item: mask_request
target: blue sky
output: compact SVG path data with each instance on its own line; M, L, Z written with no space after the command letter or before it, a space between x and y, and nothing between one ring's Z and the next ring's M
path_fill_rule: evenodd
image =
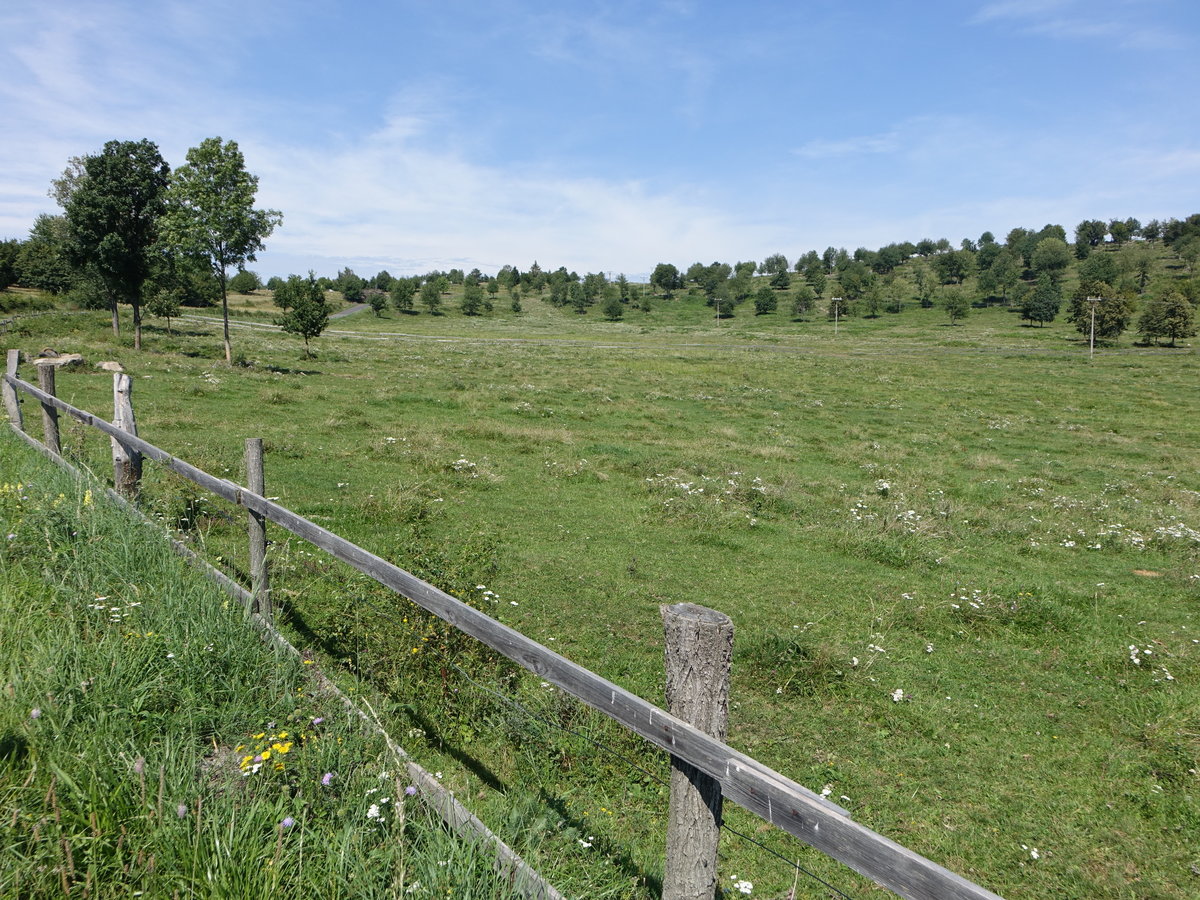
M1162 218L1200 213L1200 4L1193 0L794 0L790 2L432 2L4 0L0 19L0 237L24 237L37 214L57 211L45 190L71 156L97 152L108 139L154 139L172 166L206 136L236 139L260 182L259 205L280 209L285 221L253 268L265 275L353 268L362 275L527 264L645 275L657 262L734 261L836 246L875 248L895 240L964 237L1060 222L1070 231L1082 218Z

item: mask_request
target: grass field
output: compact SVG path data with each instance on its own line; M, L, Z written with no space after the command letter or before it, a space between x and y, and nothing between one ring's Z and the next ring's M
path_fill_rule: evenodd
M180 335L148 330L145 353L110 344L101 313L27 319L5 342L33 354L43 346L121 360L134 377L137 414L145 438L215 474L239 479L243 438L265 437L269 495L485 610L655 703L662 697L660 604L691 600L729 613L737 627L730 743L846 806L861 822L1007 897L1194 897L1200 879L1200 358L1194 353L1106 347L1089 364L1086 345L1063 323L1031 329L1003 308L979 310L953 329L939 310L912 310L871 320L793 322L783 313L713 322L702 303L681 300L607 324L525 298L523 316L358 315L333 324L367 336L323 335L311 361L287 335L236 331L233 344L249 364L226 368L214 327L189 320ZM661 864L665 761L528 677L518 675L346 570L283 538L272 552L287 625L316 649L392 694L394 729L521 850L580 896L650 896ZM231 513L151 471L145 503L237 568L246 566ZM786 897L796 872L770 853L729 834L722 844L722 880L751 879L756 896ZM871 890L862 880L734 809L729 824L857 897ZM90 371L58 377L63 398L99 413L111 403L111 378ZM66 426L67 449L105 471L105 443ZM566 725L638 762L644 773L559 728ZM826 896L819 884L801 875L796 896ZM518 699L536 720L477 687Z
M448 895L499 900L515 895L492 873L488 857L450 836L419 802L407 799L407 776L384 744L313 678L302 661L271 651L247 623L243 611L171 553L157 533L107 503L99 483L77 481L32 453L6 430L0 437L0 615L5 623L0 648L0 895L7 898L148 896L236 898L277 896L374 897Z

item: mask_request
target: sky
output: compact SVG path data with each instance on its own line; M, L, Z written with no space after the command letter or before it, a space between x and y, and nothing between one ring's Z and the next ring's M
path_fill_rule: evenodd
M970 237L1056 222L1069 232L1084 218L1183 218L1200 210L1200 5L1194 0L795 0L784 2L449 0L354 2L326 0L3 0L0 20L0 238L25 238L38 214L59 212L46 190L71 157L95 153L109 140L152 139L173 167L207 136L236 140L259 183L258 206L282 211L283 223L250 267L264 276L352 269L361 275L530 265L645 276L657 263L732 262L835 246L875 248L894 241Z

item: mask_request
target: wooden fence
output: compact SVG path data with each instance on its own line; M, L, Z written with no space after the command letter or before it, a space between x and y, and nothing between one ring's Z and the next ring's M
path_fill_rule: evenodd
M18 352L9 349L3 388L11 426L22 433L19 391L39 401L45 416L59 410L112 438L118 478L130 467L123 460L148 458L227 501L244 508L320 548L483 643L524 668L609 717L717 783L723 796L900 896L912 900L999 900L999 896L860 824L842 808L698 728L575 663L409 573L244 486L215 477L103 419L65 403L51 393L17 378ZM114 375L115 419L132 422L132 412L123 408L122 394L128 400L129 378L119 373Z

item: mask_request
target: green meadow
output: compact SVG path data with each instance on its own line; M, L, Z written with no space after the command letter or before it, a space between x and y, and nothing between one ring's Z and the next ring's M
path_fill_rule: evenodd
M146 351L113 344L102 312L47 314L20 319L4 338L31 358L43 347L86 355L89 367L57 377L60 397L97 414L111 411L112 378L89 364L116 358L132 376L140 432L147 440L217 475L241 481L244 438L265 438L267 494L650 700L662 703L661 605L689 601L727 612L736 628L729 743L846 807L856 820L1008 898L1192 898L1200 886L1200 357L1190 348L1089 347L1066 323L1030 328L1006 308L975 309L955 327L938 308L834 322L738 312L719 323L701 301L683 297L605 323L525 297L522 312L478 317L362 313L334 321L305 360L297 339L264 330L234 330L235 367L222 362L218 324L190 319L146 327ZM667 763L661 754L315 550L274 530L271 561L282 626L332 673L372 693L393 735L570 896L653 897L661 872ZM855 898L874 892L869 883L735 808L728 808L720 871L728 895L745 879L758 897L829 897L828 890L792 862ZM148 464L143 507L233 572L246 572L242 516ZM106 438L63 420L65 453L101 473L111 472ZM24 403L27 430L40 434L36 404ZM230 306L262 321L253 297Z

